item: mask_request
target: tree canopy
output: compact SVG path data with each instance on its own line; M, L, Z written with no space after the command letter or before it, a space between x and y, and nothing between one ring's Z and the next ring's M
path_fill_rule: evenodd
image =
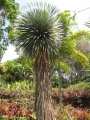
M16 0L0 0L0 61L2 57L4 53L4 52L6 49L9 43L8 36L8 34L12 28L12 24L13 24L16 18L19 13L19 4L14 1Z

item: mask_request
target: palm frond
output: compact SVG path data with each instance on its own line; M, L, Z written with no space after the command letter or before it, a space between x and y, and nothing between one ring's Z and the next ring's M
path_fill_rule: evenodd
M37 52L44 54L45 52L50 54L51 55L56 54L58 51L58 47L60 47L60 33L61 35L60 23L58 21L58 16L60 13L60 12L57 8L52 5L46 3L40 2L41 3L36 2L35 3L31 3L27 5L28 7L26 12L22 14L21 20L19 21L17 21L17 30L21 32L20 33L17 39L18 41L19 46L24 50L24 52L30 56L34 56Z

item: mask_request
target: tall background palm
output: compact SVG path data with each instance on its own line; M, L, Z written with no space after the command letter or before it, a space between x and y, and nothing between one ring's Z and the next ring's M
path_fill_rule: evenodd
M51 93L52 95L51 89L51 85L50 81L51 79L50 62L50 58L52 59L54 55L58 53L58 47L60 47L60 25L58 21L58 17L60 13L58 9L52 5L44 3L40 3L36 2L34 3L32 3L28 4L28 8L26 12L23 15L22 13L21 21L20 19L17 23L17 30L19 31L19 35L17 39L18 43L18 44L20 47L24 52L26 54L33 58L35 58L35 66L36 84L36 90L35 103L36 119L39 120L55 120L54 113L52 105Z

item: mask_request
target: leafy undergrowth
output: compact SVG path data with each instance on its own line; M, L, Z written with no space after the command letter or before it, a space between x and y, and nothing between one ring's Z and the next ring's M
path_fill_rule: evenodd
M54 108L57 109L56 112L57 120L90 120L90 89L78 88L68 88L66 89L62 89L62 100L63 104L62 107L62 111L63 111L61 115L61 113L58 106L55 106L60 104L59 103L59 93L57 88L57 90L53 90L53 92L52 97L55 102L54 102L55 104L54 103Z
M34 119L32 120L34 120L35 116L34 118L34 112L25 108L19 106L14 104L7 103L5 104L1 104L0 109L0 116L2 119L4 115L5 118L5 115L8 120L11 119L16 119L16 120L22 117L24 119L25 118L26 120L26 118L30 120Z
M68 88L83 88L90 89L90 82L86 83L88 82L81 82L77 83L78 84L68 86Z
M10 89L2 88L4 89L0 89L0 120L3 120L5 117L5 120L35 120L35 113L33 112L34 110L34 102L35 92L32 90L14 89ZM53 100L55 113L57 120L90 120L90 89L76 88L70 88L66 89L62 89L63 103L64 105L62 115L59 109L59 95L58 90L53 90L52 97Z
M61 113L59 109L57 109L56 114L56 116L57 120L90 120L90 113L88 109L83 110L79 108L75 108L70 105L66 106L65 105L62 111L64 112Z
M62 100L65 106L66 105L70 104L74 107L77 108L78 107L82 109L88 108L89 110L90 108L90 89L78 88L68 88L66 89L62 89ZM54 90L53 93L52 97L58 104L59 102L59 94L58 90Z
M34 107L34 91L32 90L15 89L10 89L2 88L4 89L0 89L0 118L1 116L0 120L4 120L2 119L9 120L20 120L18 119L23 120L35 120L35 114L33 109Z

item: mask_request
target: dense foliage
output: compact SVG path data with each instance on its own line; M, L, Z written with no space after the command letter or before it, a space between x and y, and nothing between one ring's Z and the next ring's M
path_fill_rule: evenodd
M28 61L28 57L26 60L26 57L21 57L13 61L7 61L6 63L0 64L0 79L8 83L11 83L16 81L20 81L26 79L31 80L29 81L33 81L34 77L33 65L33 61L29 60Z
M10 41L9 42L8 36L10 32L12 29L12 25L14 22L16 18L19 13L19 4L14 1L16 0L0 0L0 61L2 58L4 53L7 48L8 45Z

